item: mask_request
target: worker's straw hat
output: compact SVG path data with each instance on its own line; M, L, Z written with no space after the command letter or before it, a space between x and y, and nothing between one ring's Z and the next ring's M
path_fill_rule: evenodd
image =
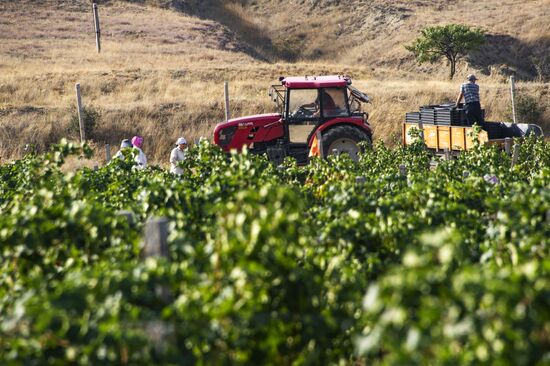
M467 80L472 81L478 80L477 79L477 78L474 74L470 74L467 76Z
M185 144L187 144L186 139L182 137L178 138L178 139L176 143L176 145Z

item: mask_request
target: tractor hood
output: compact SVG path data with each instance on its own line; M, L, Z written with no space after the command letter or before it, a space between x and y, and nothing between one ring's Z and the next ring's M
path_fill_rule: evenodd
M226 122L222 122L217 125L214 132L214 142L221 147L225 151L232 149L240 150L244 145L251 146L255 143L268 141L282 137L284 134L282 120L282 115L275 113L265 114L255 115L231 119Z
M281 119L283 117L279 114L275 113L271 113L269 114L262 114L242 117L231 119L226 122L220 123L226 126L232 125L236 125L240 127L244 127L258 124L263 125L266 123L275 122Z

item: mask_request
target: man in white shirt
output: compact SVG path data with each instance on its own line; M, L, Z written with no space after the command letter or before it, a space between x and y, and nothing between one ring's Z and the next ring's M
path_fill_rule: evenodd
M181 137L176 142L177 147L172 150L170 156L170 172L177 175L183 175L183 169L177 165L179 162L184 160L186 151L187 145L185 138Z

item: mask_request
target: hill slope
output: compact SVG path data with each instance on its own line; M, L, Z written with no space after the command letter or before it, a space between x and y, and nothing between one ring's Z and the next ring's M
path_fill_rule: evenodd
M174 0L169 2L174 7L198 16L213 19L227 25L269 59L338 61L348 64L362 64L371 67L389 67L411 72L418 72L419 68L403 46L415 38L421 28L431 25L458 23L484 28L488 33L487 45L468 61L486 74L513 74L526 79L537 77L550 78L550 60L547 56L550 52L550 0L519 1L515 0L488 0L484 1L466 0L451 2L444 0L422 0L418 1L394 0L373 0L369 1L347 0L340 1L322 0L303 0L280 2L265 0L219 1L202 1ZM441 68L428 69L432 73Z
M446 82L446 65L417 65L402 45L411 41L424 25L463 20L463 8L473 8L472 16L466 23L485 27L491 36L486 48L459 69L459 75L474 71L487 74L481 78L483 103L491 120L507 119L508 100L504 74L516 70L519 77L534 79L536 72L531 60L538 54L547 55L549 0L539 0L526 3L508 0L499 5L492 0L480 4L467 0L448 7L444 1L336 1L296 0L279 3L263 0L237 2L181 0L101 1L102 53L95 53L94 29L88 0L0 1L0 135L0 156L2 160L22 155L25 143L36 144L40 150L63 137L76 139L78 134L71 124L75 82L82 84L84 104L101 114L91 136L102 152L104 142L116 146L122 138L140 134L146 137L146 151L154 162L164 162L173 141L182 134L191 139L202 135L210 138L213 125L223 119L223 81L230 81L232 116L269 112L274 108L265 91L281 75L345 73L352 76L355 84L373 96L373 104L368 106L376 138L388 142L394 141L399 134L403 113L424 104L455 99L458 81ZM549 104L549 83L519 82L520 91L535 96L544 106ZM506 23L507 15L515 9L518 16ZM550 105L544 118L549 121Z

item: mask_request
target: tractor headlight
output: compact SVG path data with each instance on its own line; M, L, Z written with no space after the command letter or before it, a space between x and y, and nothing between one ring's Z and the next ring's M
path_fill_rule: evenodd
M230 143L237 128L237 126L232 126L221 129L218 134L219 140L219 145L222 146L226 146Z

